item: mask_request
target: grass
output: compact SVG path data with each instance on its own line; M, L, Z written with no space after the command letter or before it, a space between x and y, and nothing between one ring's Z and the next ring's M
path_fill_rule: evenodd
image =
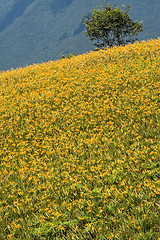
M102 50L55 61L26 67L0 73L0 109L1 113L0 122L0 159L1 169L0 207L1 225L0 239L32 239L36 240L51 239L95 239L99 240L110 239L128 240L133 239L159 239L159 185L160 117L159 99L160 93L160 39L131 44L123 47L116 47L106 50Z

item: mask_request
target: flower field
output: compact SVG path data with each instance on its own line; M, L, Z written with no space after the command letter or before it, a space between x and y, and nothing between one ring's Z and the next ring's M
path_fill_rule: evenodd
M26 67L0 73L0 187L0 240L13 239L41 240L52 239L58 240L65 239L74 240L81 239L88 240L92 239L103 240L108 239L131 240L160 239L160 221L159 182L160 170L159 166L160 146L160 38L154 40L150 40L104 50L95 51L70 58Z

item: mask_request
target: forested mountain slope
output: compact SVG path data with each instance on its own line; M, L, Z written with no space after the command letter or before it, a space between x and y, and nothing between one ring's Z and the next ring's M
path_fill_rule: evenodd
M35 62L42 62L59 58L62 54L75 53L82 53L94 49L93 43L89 41L87 37L83 35L84 27L80 21L82 20L84 15L88 14L93 7L103 5L104 1L102 0L83 0L79 1L75 0L20 0L1 0L0 3L0 70L10 69L12 67L24 66L28 64L32 64ZM160 10L160 4L159 0L140 0L142 1L134 0L110 0L109 3L116 4L120 7L131 4L130 14L134 20L143 20L145 33L139 33L139 40L152 38L156 38L159 36L160 28L159 26L160 18L159 14Z

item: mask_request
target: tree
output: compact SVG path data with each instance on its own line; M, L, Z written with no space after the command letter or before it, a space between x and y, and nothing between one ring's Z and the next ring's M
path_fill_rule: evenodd
M128 14L130 6L130 5L126 7L123 5L123 6L125 10L124 12L119 8L117 8L115 4L112 8L110 4L107 5L106 1L103 3L105 4L104 8L100 7L96 9L93 8L91 11L91 17L89 18L88 16L84 16L84 19L83 24L85 25L86 31L84 34L89 37L90 41L97 41L94 45L98 47L104 47L108 46L111 47L115 45L125 45L130 42L132 43L137 40L137 39L133 37L138 35L136 34L143 31L143 28L142 21L138 22L137 21L133 22L130 18L129 14Z

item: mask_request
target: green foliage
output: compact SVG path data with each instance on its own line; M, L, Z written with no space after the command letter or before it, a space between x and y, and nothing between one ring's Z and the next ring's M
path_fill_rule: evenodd
M69 59L73 57L73 56L77 56L79 54L73 53L69 53L71 54L63 55L59 58L62 59Z
M87 16L85 16L84 24L86 28L85 36L89 36L90 41L98 41L94 45L98 47L103 47L107 46L111 47L115 45L124 45L130 42L132 43L137 39L133 37L138 35L136 34L143 31L143 27L142 22L132 21L128 13L129 11L130 5L126 7L124 6L123 6L125 10L124 12L119 8L117 8L115 4L113 8L109 3L108 6L105 0L105 8L99 7L96 9L93 8L91 11L91 19Z

